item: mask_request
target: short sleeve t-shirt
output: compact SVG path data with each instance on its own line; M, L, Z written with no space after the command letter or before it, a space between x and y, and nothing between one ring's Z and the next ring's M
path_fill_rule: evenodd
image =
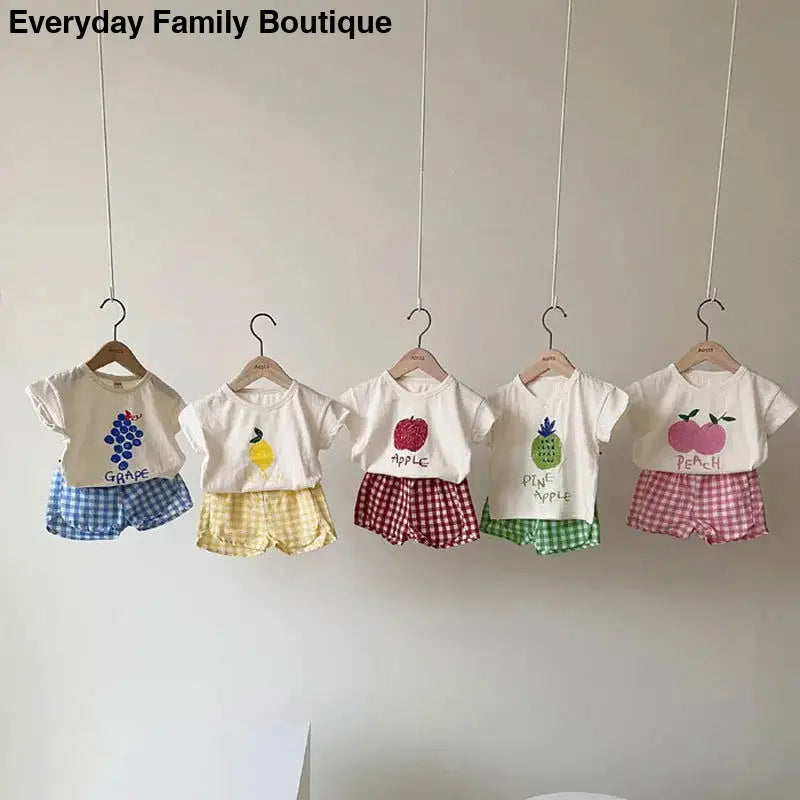
M185 404L178 393L150 372L142 376L118 376L91 370L85 363L34 383L25 389L43 426L61 435L65 443L60 465L67 484L74 487L102 487L126 485L160 477L174 477L183 465L185 458L175 439L179 429L178 416Z
M251 387L235 393L227 384L185 408L180 418L183 433L194 449L204 456L201 474L202 490L215 493L240 493L273 490L296 490L314 487L321 482L322 472L318 454L329 447L347 415L347 410L339 403L295 381L286 389L273 390Z
M440 382L422 372L414 372L397 380L385 371L380 375L347 390L340 399L351 412L347 422L353 443L352 456L366 472L412 478L437 478L458 484L468 476L471 463L471 444L484 440L495 420L494 413L482 397L450 375Z
M608 441L615 424L625 410L628 400L626 393L612 385L575 370L569 377L547 375L526 386L519 376L490 395L488 400L498 417L490 436L489 504L493 518L500 519L580 519L590 522L594 519L598 472L599 443Z
M682 374L673 363L665 368L631 385L628 389L631 398L630 415L635 434L633 455L635 463L642 469L702 475L744 472L755 469L766 460L768 452L767 440L799 407L777 384L741 366L735 373L695 369Z

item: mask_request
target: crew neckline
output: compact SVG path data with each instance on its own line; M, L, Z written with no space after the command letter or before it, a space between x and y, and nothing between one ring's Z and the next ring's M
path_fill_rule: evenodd
M555 394L545 397L538 395L529 388L522 380L520 374L516 375L513 382L531 401L540 406L546 406L560 401L565 398L577 381L580 375L579 369L574 369L572 373L568 378L564 378L561 390ZM544 376L538 380L554 380L557 376Z
M272 402L267 405L251 401L241 394L234 391L227 382L223 386L223 391L231 398L238 403L248 408L266 412L274 411L283 406L291 399L296 392L298 386L297 381L293 380L290 386L285 389L276 390L246 388L244 391L248 393L262 396L269 395L277 398L275 402Z
M440 382L434 382L430 388L419 392L411 391L405 387L387 371L384 371L383 377L389 385L398 395L412 399L421 400L429 399L437 395L451 386L455 381L454 377L450 374Z
M138 390L148 383L152 377L152 373L147 370L143 376L130 375L126 376L92 370L85 362L80 364L81 371L100 387L106 391L117 394L129 394ZM129 384L128 385L119 387L107 384L106 381L111 381L117 383Z
M728 375L725 379L718 383L713 383L706 386L698 386L690 382L684 374L680 372L673 361L668 368L672 377L676 380L685 388L699 394L715 395L728 389L736 383L747 372L747 368L741 364L736 372ZM704 369L692 369L691 372L696 375L709 375L713 376L724 375L724 372Z

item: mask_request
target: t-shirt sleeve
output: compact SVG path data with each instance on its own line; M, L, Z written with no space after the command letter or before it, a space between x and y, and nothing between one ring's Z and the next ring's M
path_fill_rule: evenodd
M205 452L205 440L202 429L202 425L196 410L190 405L183 408L179 415L180 428L193 450L199 453Z
M646 432L647 408L642 389L641 383L637 381L626 388L624 391L628 395L627 416L630 421L635 434L640 435Z
M495 415L495 423L500 420L503 414L503 405L499 391L487 396L486 401L489 407ZM491 448L494 446L495 424L492 427L481 442Z
M471 435L473 443L480 443L485 441L489 435L492 427L498 418L491 406L486 400L481 398L474 417Z
M364 427L364 404L359 398L355 386L345 391L339 398L339 402L348 412L344 420L350 434L351 441L355 443L360 437Z
M628 405L629 399L628 395L623 391L616 387L612 387L606 394L601 404L600 410L598 415L596 429L596 437L599 442L607 442L610 440L612 431L616 423L624 413Z
M778 387L767 407L764 416L764 429L767 436L774 434L798 409L798 404L782 389Z
M172 398L169 423L169 430L172 435L177 435L180 431L182 427L181 418L181 414L187 406L185 402L181 396L176 393L172 395Z
M50 378L32 383L26 387L26 392L32 403L35 413L44 427L62 435L66 435L64 414L60 396L57 389Z
M350 412L344 404L335 400L330 400L325 406L321 415L318 428L318 436L319 448L322 450L328 449L350 414Z

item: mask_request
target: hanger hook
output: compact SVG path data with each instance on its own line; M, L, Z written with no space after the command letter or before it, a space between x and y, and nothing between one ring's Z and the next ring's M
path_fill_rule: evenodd
M127 313L124 303L115 297L108 297L101 303L100 307L101 311L109 302L116 303L122 310L122 315L113 326L113 340L118 342L117 334L117 330L121 323L125 320Z
M256 320L263 317L269 319L273 326L277 327L277 324L273 317L269 314L261 312L255 315L251 318L250 325L250 329L253 336L258 340L260 347L260 354L262 358L264 355L264 344L263 340L256 332L254 328L254 324Z
M422 349L422 338L430 329L432 325L432 317L429 311L425 307L419 306L410 312L406 319L410 321L416 313L423 312L427 317L428 321L427 325L419 335L418 338L418 349Z
M549 342L548 349L553 349L553 333L552 329L548 327L546 320L548 314L552 311L557 310L562 314L563 318L567 318L567 314L563 308L557 303L550 306L542 313L541 322L542 326L549 335Z
M707 304L712 303L717 304L722 311L726 310L724 305L714 296L703 300L698 306L696 314L697 318L705 330L705 337L704 341L709 341L710 337L710 330L709 325L701 315L701 311Z

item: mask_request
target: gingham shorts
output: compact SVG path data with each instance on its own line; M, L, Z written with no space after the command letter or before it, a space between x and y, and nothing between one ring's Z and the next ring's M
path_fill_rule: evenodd
M51 481L46 516L46 527L49 532L67 539L82 540L103 540L116 539L124 529L130 526L140 531L151 530L177 518L193 506L188 489L179 474L171 478L155 478L135 484L101 487L79 488L68 486L60 468L56 468Z
M401 545L411 539L432 548L450 548L479 538L478 523L466 479L458 484L434 478L407 478L366 472L360 486L354 513L355 524L375 532L394 545Z
M480 528L481 532L509 540L519 545L533 545L539 555L545 555L565 553L594 547L600 545L600 533L599 522L596 510L593 522L589 523L581 519L564 519L556 520L534 519L492 519L488 499L484 504L481 517Z
M315 550L335 541L336 535L322 487L318 485L312 488L297 490L275 490L234 494L222 493L205 493L201 507L197 540L198 547L217 554L244 557L259 555L273 548L290 556Z
M688 538L693 532L702 537L710 544L757 538L768 533L763 499L757 471L712 475L692 475L645 470L640 474L634 494L628 518L628 526L647 532L666 534L680 538Z

